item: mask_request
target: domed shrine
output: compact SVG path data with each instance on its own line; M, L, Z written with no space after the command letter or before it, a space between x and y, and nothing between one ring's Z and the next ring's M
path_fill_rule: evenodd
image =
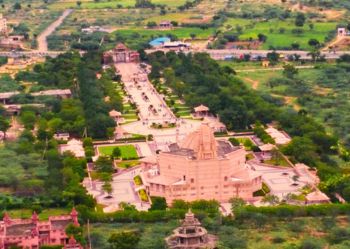
M166 242L169 249L210 249L214 249L216 244L216 236L208 234L206 229L200 226L201 224L191 211L189 210L184 219L181 226L173 231L172 235L166 238Z

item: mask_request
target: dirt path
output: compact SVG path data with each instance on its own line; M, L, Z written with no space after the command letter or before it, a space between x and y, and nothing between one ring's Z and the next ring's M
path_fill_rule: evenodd
M57 27L59 27L67 16L73 12L73 10L71 9L66 9L62 14L62 15L51 24L39 35L37 39L38 45L38 51L40 52L44 52L48 51L47 38L50 35L55 31Z
M255 80L250 79L252 78L245 77L244 80L245 80L250 83L251 83L252 88L255 90L258 88L260 82Z
M282 67L276 67L272 68L260 68L246 69L242 69L234 70L239 73L240 72L249 72L266 71L277 71L284 70L284 68ZM313 65L309 65L307 66L295 66L295 68L300 69L311 69L315 67Z

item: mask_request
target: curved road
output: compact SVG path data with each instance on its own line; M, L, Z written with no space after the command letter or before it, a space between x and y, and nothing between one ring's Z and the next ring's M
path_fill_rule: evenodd
M58 19L57 19L52 23L37 37L38 47L38 51L42 52L46 52L48 51L47 38L50 35L54 32L56 28L60 26L66 17L72 13L74 11L71 9L66 9Z

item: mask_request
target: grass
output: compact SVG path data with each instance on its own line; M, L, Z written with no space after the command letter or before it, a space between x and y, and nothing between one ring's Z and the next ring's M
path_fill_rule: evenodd
M307 22L303 27L296 27L294 23L294 19L280 20L276 19L272 19L268 21L260 21L258 22L254 20L250 21L245 19L235 19L231 18L225 22L224 27L228 25L232 26L232 33L236 32L235 28L237 24L243 28L242 33L239 37L241 40L256 39L258 38L258 34L263 34L268 37L266 42L262 45L261 49L268 49L272 47L279 48L284 48L289 47L290 49L292 43L298 43L301 49L311 49L307 42L312 38L316 39L322 43L330 32L336 30L337 22L313 22L314 28L310 29ZM297 28L301 28L304 32L301 34L293 34L292 30ZM279 29L284 29L286 32L280 33Z
M254 144L250 138L246 138L238 137L239 138L235 138L242 144L243 144L246 150L251 151L253 148Z
M132 145L123 145L121 146L100 146L99 145L98 150L101 155L107 156L111 156L113 152L114 148L119 148L121 152L121 158L124 160L134 158L138 158L138 155L136 150L134 146Z
M143 189L142 189L138 191L139 196L141 200L141 201L146 202L148 202L149 198L148 200L148 196L145 190Z
M135 0L102 0L98 2L96 2L93 0L81 0L82 4L79 6L77 5L77 1L73 0L60 0L58 1L53 3L49 5L50 10L51 9L64 9L68 8L87 9L109 9L118 8L118 6L120 6L124 8L127 7L134 7L135 5ZM185 0L175 0L177 1L169 0L152 0L152 4L166 5L169 7L177 7L185 3Z
M214 33L214 29L213 28L203 29L194 27L190 27L178 28L171 30L160 30L146 29L135 27L130 27L130 28L113 32L113 36L115 34L119 34L125 36L129 36L136 35L136 33L138 37L146 37L150 40L154 37L166 36L167 34L171 34L176 36L177 38L182 39L189 39L191 38L191 34L195 34L197 39L206 39L210 37Z
M45 209L40 213L38 214L40 220L48 220L49 216L53 216L66 215L70 213L70 210L61 208L53 208L49 209ZM29 209L16 209L18 210L13 210L7 211L11 218L21 218L26 219L31 218L33 211Z
M127 161L122 161L117 163L117 166L120 168L127 168L125 169L130 168L136 166L140 164L139 160L125 160Z
M264 160L264 163L267 164L275 166L290 167L292 166L282 157L281 156L278 160L274 159L266 160Z

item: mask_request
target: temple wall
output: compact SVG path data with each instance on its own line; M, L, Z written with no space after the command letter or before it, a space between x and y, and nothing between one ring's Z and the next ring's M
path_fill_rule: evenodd
M245 167L245 158L246 152L242 148L227 155L227 158L207 160L190 160L183 156L175 155L164 153L159 156L159 167L161 176L186 180L184 185L170 186L152 185L150 188L150 194L165 197L169 204L175 199L183 199L189 201L204 199L208 200L215 199L221 201L227 201L231 198L237 195L246 199L252 198L252 193L261 188L261 179L254 182L247 181L243 183L235 183L229 180L241 171L247 170Z

